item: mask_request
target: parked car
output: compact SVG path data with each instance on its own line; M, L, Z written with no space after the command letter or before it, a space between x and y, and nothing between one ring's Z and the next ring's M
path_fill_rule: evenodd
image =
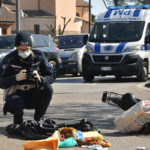
M54 43L50 37L45 35L37 34L32 34L33 38L33 50L39 50L43 52L44 52L45 55L48 61L48 62L53 69L54 70L53 77L56 78L61 62L60 54L59 49L55 47ZM0 36L0 64L5 55L6 55L15 49L14 45L15 37L17 35L7 35L5 36Z
M60 73L73 74L73 76L77 76L79 72L81 75L82 71L82 60L83 54L85 50L85 45L88 39L88 34L77 34L75 35L62 35L56 36L55 41L57 45L60 50L60 55L62 62L62 66L60 70L59 69Z

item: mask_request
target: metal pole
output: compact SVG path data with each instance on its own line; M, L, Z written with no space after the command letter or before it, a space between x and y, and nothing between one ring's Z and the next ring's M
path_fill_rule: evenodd
M16 31L20 31L20 0L16 0Z
M91 31L91 0L89 0L89 34Z

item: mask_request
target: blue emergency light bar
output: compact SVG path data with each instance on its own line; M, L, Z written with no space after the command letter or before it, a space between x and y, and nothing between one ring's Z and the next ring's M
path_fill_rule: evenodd
M138 5L124 6L110 6L109 5L108 10L123 9L149 9L149 5L148 4L146 5Z

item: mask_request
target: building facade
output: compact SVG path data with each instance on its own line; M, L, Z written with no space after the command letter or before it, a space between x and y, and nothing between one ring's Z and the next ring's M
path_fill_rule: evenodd
M65 29L64 34L88 33L89 19L89 8L88 3L83 0L29 0L23 1L25 0L20 0L21 17L20 22L20 26L22 30L27 30L33 33L48 34L52 32L56 31L56 34L63 30L63 29L65 25ZM2 16L4 13L7 17L11 16L11 20L13 24L11 24L12 32L16 32L16 0L4 0L4 3L2 7ZM8 10L7 12L5 11Z

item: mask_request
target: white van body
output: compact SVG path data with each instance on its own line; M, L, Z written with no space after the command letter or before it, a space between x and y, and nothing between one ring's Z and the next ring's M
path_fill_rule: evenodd
M60 51L60 55L62 62L59 74L73 74L73 76L77 76L80 72L81 75L82 71L82 60L83 54L85 50L85 46L88 39L88 34L84 33L82 34L76 34L60 35L56 36L55 41L57 41L57 45Z
M107 11L100 14L99 15L93 28L90 34L89 40L86 45L86 51L83 58L83 77L85 81L91 81L95 78L93 77L99 75L105 76L103 75L115 75L117 80L124 76L132 76L136 74L138 81L146 81L148 78L148 74L150 70L150 13L150 9L137 9L129 8L127 9L111 9Z

